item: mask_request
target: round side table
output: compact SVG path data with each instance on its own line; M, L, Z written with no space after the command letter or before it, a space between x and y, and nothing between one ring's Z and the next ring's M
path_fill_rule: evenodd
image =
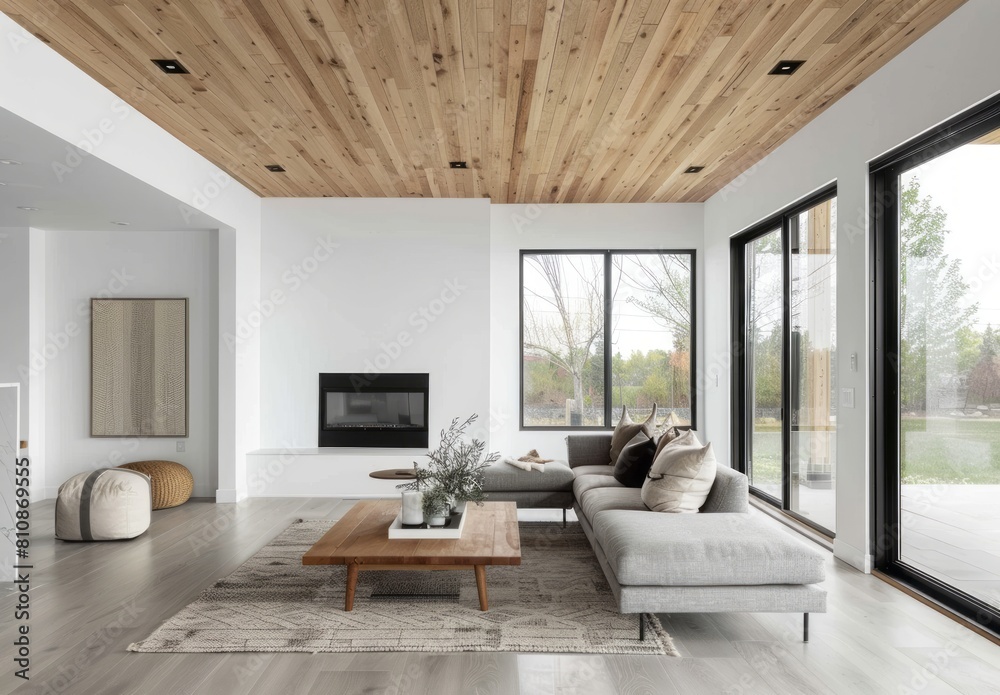
M404 468L402 469L387 469L375 471L370 473L369 476L376 479L395 480L412 480L417 478L412 468L408 469Z

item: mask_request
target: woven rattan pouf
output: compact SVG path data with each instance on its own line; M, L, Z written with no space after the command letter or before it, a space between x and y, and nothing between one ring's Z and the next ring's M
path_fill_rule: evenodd
M153 510L175 507L187 501L192 494L194 481L191 472L181 464L170 461L153 460L130 463L119 467L138 471L149 476L152 483Z

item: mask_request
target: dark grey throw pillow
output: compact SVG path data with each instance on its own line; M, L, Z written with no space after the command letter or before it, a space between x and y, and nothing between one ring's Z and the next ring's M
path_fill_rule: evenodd
M653 463L657 445L656 440L647 438L641 441L632 443L623 449L614 467L613 475L617 481L628 487L641 488Z

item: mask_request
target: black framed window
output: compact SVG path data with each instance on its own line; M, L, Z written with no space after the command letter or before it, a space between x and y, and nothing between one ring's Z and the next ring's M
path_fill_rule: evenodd
M873 471L873 544L876 568L995 633L1000 634L1000 536L1000 506L995 502L1000 483L1000 226L996 221L996 191L1000 183L1000 99L994 99L884 156L871 164L873 292L872 296L873 372L872 449Z
M520 259L521 387L521 429L606 429L614 426L626 405L633 420L645 419L656 403L661 420L689 428L695 425L695 250L522 250Z
M732 302L732 331L735 359L733 373L733 461L749 477L753 494L832 537L836 528L836 281L836 231L837 221L836 186L828 187L731 239Z

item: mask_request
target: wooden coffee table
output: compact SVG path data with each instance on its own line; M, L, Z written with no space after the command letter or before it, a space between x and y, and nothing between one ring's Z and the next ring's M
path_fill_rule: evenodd
M486 502L481 507L469 502L462 539L389 540L388 528L399 512L401 501L393 499L383 500L363 500L354 505L302 558L303 565L347 565L347 582L344 611L352 611L359 570L466 570L472 567L475 572L481 610L488 611L488 601L485 569L487 565L521 565L520 543L515 502Z

